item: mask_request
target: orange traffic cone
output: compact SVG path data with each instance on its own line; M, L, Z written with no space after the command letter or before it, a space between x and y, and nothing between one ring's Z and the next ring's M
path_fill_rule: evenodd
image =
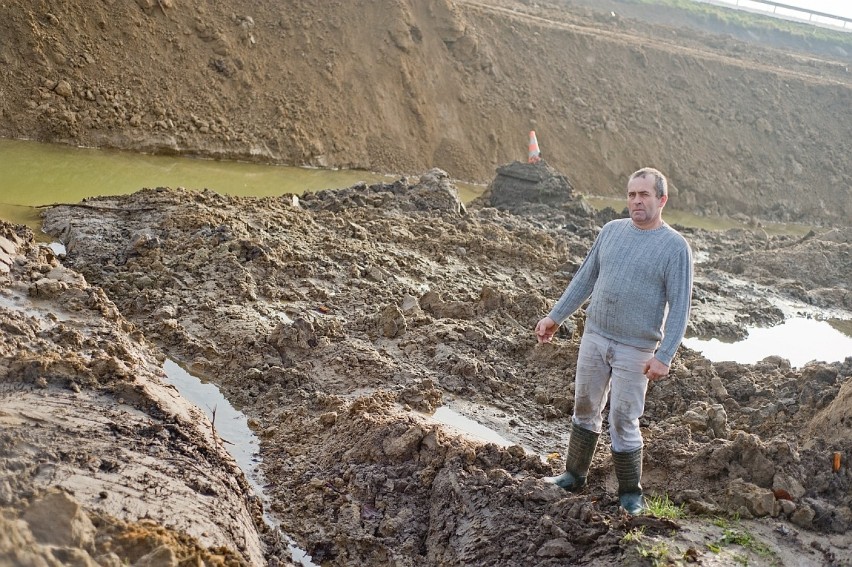
M534 130L529 132L529 152L528 163L533 164L538 163L541 159L536 135Z

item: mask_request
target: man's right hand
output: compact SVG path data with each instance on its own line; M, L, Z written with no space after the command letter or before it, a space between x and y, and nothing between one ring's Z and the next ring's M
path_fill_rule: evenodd
M536 336L539 343L546 343L551 341L559 326L548 315L539 321L536 326L535 329Z

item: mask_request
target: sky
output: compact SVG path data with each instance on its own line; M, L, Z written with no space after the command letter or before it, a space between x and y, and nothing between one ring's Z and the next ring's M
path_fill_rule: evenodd
M810 9L810 10L852 18L852 1L848 0L774 0L777 2L783 4ZM736 4L737 0L722 0L727 3ZM741 0L740 3L746 3Z

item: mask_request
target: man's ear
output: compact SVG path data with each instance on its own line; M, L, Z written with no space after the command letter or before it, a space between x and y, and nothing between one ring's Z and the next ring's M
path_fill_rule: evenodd
M668 198L668 196L669 195L665 194L664 195L660 197L660 207L664 207L667 202Z

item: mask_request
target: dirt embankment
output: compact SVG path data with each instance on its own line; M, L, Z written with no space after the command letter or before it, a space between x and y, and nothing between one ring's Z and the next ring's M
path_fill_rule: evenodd
M192 564L221 565L262 564L265 552L258 530L260 511L243 476L218 439L204 414L163 383L162 361L134 325L125 319L101 288L90 286L81 274L62 266L49 248L35 245L30 230L0 222L0 481L0 565L180 565Z
M706 213L743 213L760 217L847 225L852 215L852 164L848 147L852 104L848 56L816 57L781 52L702 32L668 27L585 9L571 2L449 1L423 2L207 2L163 1L35 3L13 0L0 6L0 89L0 135L88 145L289 163L365 168L387 172L418 173L437 166L459 179L490 181L497 166L525 155L527 130L535 127L546 159L570 176L578 191L588 194L621 194L623 177L640 166L653 164L669 174L679 194L678 206Z
M572 408L572 379L582 312L569 321L554 344L537 345L530 329L561 291L611 211L595 214L574 197L544 205L528 202L493 208L482 202L463 207L445 173L432 170L420 180L279 198L227 198L211 192L151 189L126 197L99 198L47 212L46 228L67 245L66 265L111 298L127 325L194 372L215 382L232 402L248 414L262 440L263 470L269 483L271 511L317 563L424 565L551 565L586 562L640 565L660 541L669 557L689 556L731 564L746 557L750 564L843 565L852 544L852 473L845 459L839 472L832 471L831 454L851 455L852 361L794 368L777 356L755 365L713 363L682 347L670 379L652 387L642 425L648 442L643 483L649 495L668 495L690 513L677 523L651 518L626 518L619 513L607 441L596 454L587 491L571 496L542 480L560 468L562 457L540 458L563 450ZM770 294L810 307L850 308L847 285L849 230L799 238L768 236L759 231L718 233L684 230L693 247L708 257L698 268L692 330L735 334L751 323L778 318ZM461 436L431 419L432 411L445 404L494 428L517 445L504 447ZM808 257L817 241L823 253L819 279L788 285L777 259ZM13 262L9 279L31 281L42 276ZM764 547L733 545L732 533L747 534ZM46 372L18 373L16 381L30 386ZM266 548L267 560L287 560L280 549ZM52 321L41 334L54 337L62 326ZM30 325L34 315L2 310ZM754 260L739 269L732 260L747 254ZM22 354L7 338L10 360ZM493 185L493 189L512 190L512 182ZM69 389L68 379L51 387Z
M46 227L68 247L61 261L21 227L0 226L0 563L139 565L291 563L285 545L262 523L258 504L206 419L161 382L165 355L213 382L250 417L260 437L273 514L318 563L420 565L632 564L685 557L728 564L845 565L851 550L852 360L794 369L780 356L752 365L710 362L682 347L671 378L650 390L643 426L648 444L643 484L650 495L669 495L690 514L678 523L619 515L609 452L598 450L586 492L569 496L541 480L559 469L562 457L539 458L563 450L572 408L571 381L583 313L572 318L554 344L537 346L530 330L570 279L601 225L618 212L593 213L575 193L620 193L625 175L640 165L656 164L673 178L673 204L697 210L836 223L803 238L771 236L758 229L714 233L682 229L700 256L690 332L738 338L747 326L780 321L776 300L795 303L803 313L852 309L850 237L850 83L845 62L775 52L700 34L691 35L556 3L460 2L299 3L158 1L30 3L14 0L0 6L0 135L100 146L414 173L439 165L457 178L490 180L496 167L524 154L527 129L536 128L546 158L568 176L533 168L545 186L518 202L516 181L501 179L481 201L464 208L446 174L435 169L420 179L304 196L254 199L158 188L49 211ZM443 404L477 418L517 444L506 448L460 436L430 417ZM765 548L731 543L742 533L755 536ZM839 471L832 470L832 453L844 455Z

